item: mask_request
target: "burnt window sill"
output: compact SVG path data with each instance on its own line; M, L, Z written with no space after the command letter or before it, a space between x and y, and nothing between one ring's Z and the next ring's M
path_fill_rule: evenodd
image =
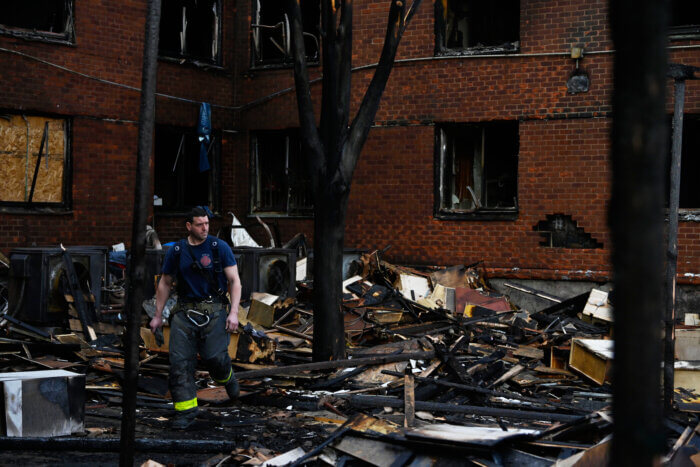
M507 43L496 46L477 46L465 48L455 49L438 46L435 53L436 56L471 56L490 55L513 54L518 54L520 51L520 45L519 41L514 41L516 42Z
M487 210L483 209L478 211L463 212L447 211L437 211L434 215L435 218L439 220L453 220L476 221L515 221L518 217L518 213L517 209L507 210Z
M75 46L75 38L73 35L65 34L61 34L21 29L4 28L0 27L0 36L9 36L24 40L48 43L59 45L71 46Z
M3 202L0 206L0 213L5 214L34 215L61 216L73 214L73 210L67 207L44 205L37 204L37 205L28 206L23 203L15 203Z
M678 218L679 222L700 222L700 209L680 209L678 214Z
M159 55L158 60L165 62L181 65L187 66L191 66L196 68L205 70L222 71L227 70L221 64L204 60L192 59L194 58L176 57Z
M272 219L314 219L313 213L293 213L289 214L280 212L252 212L247 215L247 219L255 219L256 217Z
M293 60L292 62L270 63L257 63L252 65L249 71L279 70L291 69L295 66ZM317 61L307 61L307 67L317 67L320 65L320 61L316 60Z

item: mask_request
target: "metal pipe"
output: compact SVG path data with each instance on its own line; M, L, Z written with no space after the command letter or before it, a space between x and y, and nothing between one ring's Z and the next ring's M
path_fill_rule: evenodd
M666 273L666 296L664 350L664 408L668 414L672 410L674 393L675 332L674 328L675 318L675 301L678 249L678 216L680 191L681 159L684 102L685 96L685 79L675 79L674 84L674 98L673 135L670 174L670 185L668 219L668 229Z
M142 305L145 295L144 287L146 278L145 262L146 223L151 196L150 162L155 116L155 99L158 46L161 0L148 0L145 32L138 140L131 247L131 257L127 279L126 299L127 321L125 336L125 358L124 387L120 444L120 466L132 466L134 461L136 414L136 397L139 366L139 331L142 314Z

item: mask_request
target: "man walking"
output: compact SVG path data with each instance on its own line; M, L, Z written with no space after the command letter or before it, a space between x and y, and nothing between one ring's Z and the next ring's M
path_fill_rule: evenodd
M209 227L208 211L201 207L195 207L186 218L187 238L180 240L167 251L163 264L162 275L157 288L155 315L150 322L150 329L155 333L163 324L162 313L175 281L179 300L170 315L170 335L169 348L170 370L169 386L175 409L174 428L185 429L194 422L198 410L194 375L198 352L214 381L225 386L229 398L234 399L239 395L239 385L232 368L228 352L229 334L238 329L238 310L241 293L241 284L235 259L230 247L224 242L213 236L208 235Z

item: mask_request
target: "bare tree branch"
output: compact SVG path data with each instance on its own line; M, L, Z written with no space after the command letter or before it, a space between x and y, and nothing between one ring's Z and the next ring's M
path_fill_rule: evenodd
M359 155L360 150L366 139L377 112L382 94L384 90L390 74L400 41L407 24L421 3L421 0L414 0L408 10L403 0L392 0L389 13L387 29L383 47L378 65L356 116L351 125L348 140L344 148L338 175L333 174L334 179L339 178L338 186L349 186Z
M313 185L316 185L323 176L326 169L323 144L316 125L313 104L311 96L302 24L299 0L288 0L288 10L290 14L292 33L292 48L294 57L294 75L300 125L302 134L302 143L306 148Z

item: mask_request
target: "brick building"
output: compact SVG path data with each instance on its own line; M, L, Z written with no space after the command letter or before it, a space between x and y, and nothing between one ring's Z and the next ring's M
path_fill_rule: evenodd
M375 121L355 172L347 219L346 246L377 249L392 245L386 258L400 263L446 265L482 262L491 277L540 280L605 282L611 278L610 237L606 220L610 191L609 142L613 56L606 2L437 0L423 2L406 31ZM3 187L0 202L0 249L6 253L15 246L69 244L111 244L130 240L146 0L120 2L65 0L25 9L0 5L0 74L1 78L0 147ZM209 204L221 216L214 221L213 231L231 222L229 211L248 224L256 214L277 226L284 242L300 231L312 239L311 198L305 185L285 16L278 0L163 0L158 70L156 131L153 165L155 203L152 222L164 242L175 239L182 231L180 212L195 204ZM700 285L700 158L700 82L689 80L686 91L679 236L678 282L686 287ZM358 0L354 9L353 108L357 107L377 63L383 41L389 1ZM700 66L700 18L689 2L674 1L668 49L671 62ZM318 1L301 0L314 102L320 103ZM212 104L213 139L205 148L210 170L199 172L200 147L195 130L201 101ZM43 135L48 135L48 156L36 163ZM673 108L671 80L667 88L669 121Z

